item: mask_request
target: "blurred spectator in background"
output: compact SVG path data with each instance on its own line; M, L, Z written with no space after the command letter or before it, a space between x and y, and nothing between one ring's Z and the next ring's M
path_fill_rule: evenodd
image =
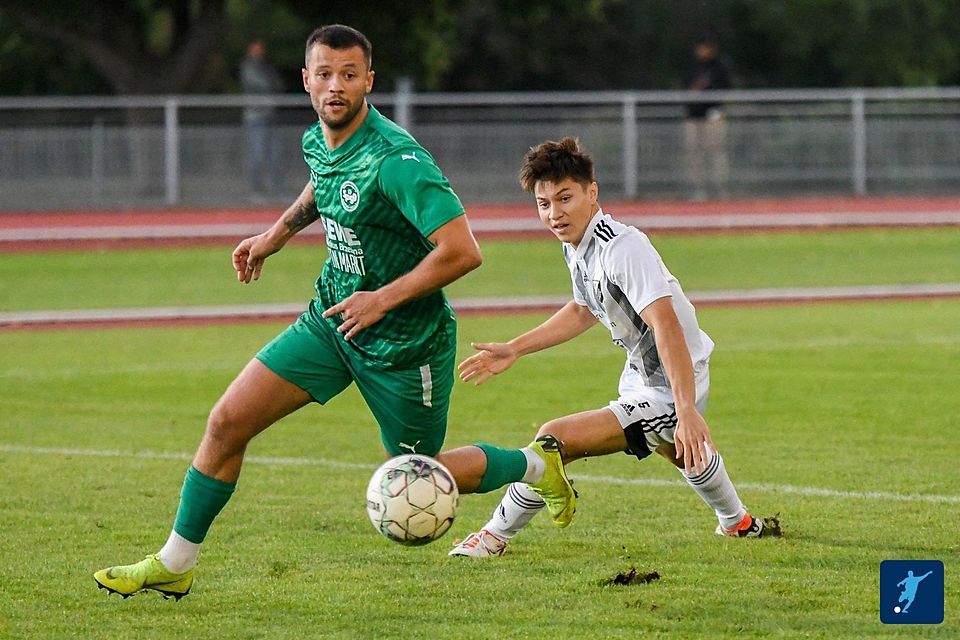
M255 195L260 196L272 194L278 191L279 183L278 177L279 151L272 131L274 122L275 110L272 105L249 105L244 110L244 121L247 150L247 165L249 184ZM260 40L254 40L248 45L247 53L240 66L241 83L244 93L250 95L272 95L282 91L282 83L279 73L267 60L265 44Z
M693 197L697 200L704 200L709 197L722 198L727 197L728 166L726 148L726 122L722 104L718 102L699 101L687 104L684 128L687 177L693 188ZM684 82L688 90L696 92L729 89L731 85L729 66L719 57L717 44L712 38L704 37L697 41L694 47L694 61Z

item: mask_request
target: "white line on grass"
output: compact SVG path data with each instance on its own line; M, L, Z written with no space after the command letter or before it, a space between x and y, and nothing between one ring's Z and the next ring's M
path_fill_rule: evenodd
M932 335L906 335L877 338L867 336L853 337L829 337L806 339L793 341L785 337L779 337L774 340L758 340L739 342L732 340L725 340L723 344L718 347L718 351L780 351L799 348L804 349L827 348L872 347L903 346L907 344L930 345L952 345L960 342L960 334L954 335Z
M295 318L306 307L303 302L234 305L52 310L0 312L0 327L24 325L54 326L82 323L112 322L129 324L144 321L174 322L184 320L204 320L212 322L243 318L285 320ZM687 293L693 304L765 304L859 300L883 300L904 298L955 297L960 296L960 283L930 283L922 284L865 285L859 286L769 288L741 290L717 290ZM456 311L474 311L484 313L507 312L519 310L536 311L555 310L570 300L567 296L522 296L518 297L474 298L452 299L451 304Z
M0 444L0 453L17 453L33 455L52 455L121 458L133 458L159 460L165 459L189 461L193 458L192 454L176 452L138 451L102 450L56 447L35 447L5 444ZM324 459L258 456L245 456L244 461L252 463L273 466L323 466L335 468L356 469L374 469L375 465Z
M223 372L236 373L244 366L245 362L241 361L233 362L217 362L206 361L198 363L154 363L138 365L128 365L109 367L70 367L49 371L25 369L22 365L7 370L0 369L0 379L31 380L82 378L87 379L98 376L135 375L144 375L174 373L205 373L218 374Z
M732 352L775 352L800 349L877 347L901 347L912 344L921 345L954 345L960 343L960 334L933 334L929 335L906 335L883 337L858 336L794 339L783 336L772 339L750 340L740 341L736 338L722 341L715 353ZM575 354L580 359L601 358L618 358L622 364L622 351L618 349L609 349L597 350L594 342L575 342L565 344L563 350L544 350L529 355L530 358L563 360Z
M960 496L920 494L900 494L888 492L875 492L846 491L822 488L746 482L736 482L737 488L764 492L833 498L909 502L920 502L960 504ZM641 479L632 479L607 476L596 476L569 474L576 481L587 481L605 484L674 487L687 487L686 483L679 480Z
M871 491L866 492L762 483L737 482L738 488L777 494L789 494L818 497L875 501L924 502L940 504L960 504L960 496L921 494L905 494ZM102 450L52 447L37 447L7 444L0 444L0 453L101 457L114 458L165 459L187 461L193 459L191 454L174 452ZM246 456L245 462L273 466L320 466L347 469L374 470L374 464L348 462L321 458ZM571 474L575 481L603 484L666 487L687 487L686 483L679 480L671 480Z

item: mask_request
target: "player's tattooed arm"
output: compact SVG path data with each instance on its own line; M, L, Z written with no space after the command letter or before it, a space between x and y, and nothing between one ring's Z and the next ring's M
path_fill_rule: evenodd
M245 239L237 246L232 255L233 265L237 273L238 280L244 284L259 279L265 261L268 257L281 250L291 237L320 217L313 194L312 185L308 182L301 194L269 229L262 233Z
M305 228L317 220L320 216L313 193L312 185L308 182L300 195L296 200L285 212L282 219L285 226L290 235L294 234Z

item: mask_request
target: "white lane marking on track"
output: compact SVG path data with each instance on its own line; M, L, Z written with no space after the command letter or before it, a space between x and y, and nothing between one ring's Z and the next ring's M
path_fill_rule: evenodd
M188 320L205 320L211 322L248 318L267 320L289 319L299 314L305 308L302 303L130 308L52 310L0 312L0 327L24 325L53 326L66 326L79 323L117 323L121 326L142 321L172 322ZM960 296L960 283L927 284L873 285L841 287L817 287L689 292L688 296L695 305L705 305L713 303L731 305L830 302L845 302L852 299L881 301L946 297L953 298ZM483 313L495 313L519 309L538 310L558 308L570 300L561 296L535 296L529 297L473 298L450 300L455 311L473 311Z
M186 363L156 363L137 365L86 367L70 367L47 372L26 370L21 365L10 369L0 369L0 379L27 380L85 378L123 374L194 373L236 372L243 366L243 362L223 362ZM853 338L824 338L795 341L781 340L755 340L740 342L733 340L725 340L720 351L732 352L747 351L780 351L796 349L903 346L907 344L930 345L952 345L960 343L960 334L954 335L921 335L884 338L859 337ZM597 351L592 342L580 349L575 345L567 346L563 352L542 351L530 356L540 359L563 359L575 355L579 358L620 358L617 350Z
M737 488L771 493L853 500L911 502L922 502L938 504L960 504L960 495L910 494L870 491L849 491L824 488L745 482L738 482ZM35 455L52 455L118 458L163 459L190 461L192 454L173 452L104 450L55 447L38 447L7 444L0 444L0 453ZM256 456L246 456L245 462L273 466L320 466L336 468L374 471L376 464L358 463L318 458ZM686 488L686 483L679 480L628 478L579 474L570 474L575 481L603 484Z
M33 380L39 380L81 378L87 379L100 376L165 374L170 373L213 373L224 372L236 374L246 363L238 361L219 363L212 362L194 363L155 363L140 365L133 365L90 367L70 367L48 371L33 370L21 368L0 369L0 379Z

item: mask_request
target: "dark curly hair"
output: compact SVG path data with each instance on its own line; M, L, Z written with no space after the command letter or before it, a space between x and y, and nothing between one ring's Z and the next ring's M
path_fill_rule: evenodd
M559 141L547 141L531 148L525 156L519 174L520 185L526 191L532 193L537 182L545 181L557 183L569 178L584 186L595 182L593 160L580 146L578 138L565 137Z

